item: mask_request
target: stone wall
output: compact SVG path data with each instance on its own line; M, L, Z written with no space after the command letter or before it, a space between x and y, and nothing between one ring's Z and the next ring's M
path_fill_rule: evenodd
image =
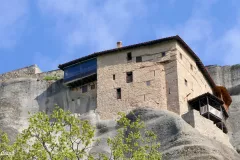
M183 49L178 43L177 48L177 63L178 83L179 96L180 110L181 108L180 114L183 114L189 111L188 103L188 99L189 100L207 92L212 93L212 89L205 78L202 73L199 69L194 60L185 49Z
M226 145L231 148L233 148L229 141L229 139L228 135L226 135L223 131L216 127L216 125L211 120L207 119L204 117L200 115L199 111L195 110L190 110L190 111L182 115L182 118L193 127L198 130L201 134L208 137L212 139L214 139Z
M12 71L5 73L0 75L0 82L2 82L10 79L22 77L31 77L38 73L41 73L41 70L37 67L39 66L34 65L33 65L26 67Z
M175 66L171 64L166 67L163 63L170 63L172 56L170 55L174 54L175 42L167 43L156 45L149 47L143 47L111 54L103 55L98 57L98 69L97 74L98 83L97 96L98 94L97 103L97 110L100 115L102 119L108 119L112 118L116 116L117 112L124 111L129 111L139 106L143 106L156 108L161 109L169 109L167 108L173 109L177 106L170 106L178 103L171 98L167 99L167 96L177 95L176 94L169 94L166 88L171 87L167 85L170 85L174 88L177 85L176 81L172 81L166 82L166 77L172 77L172 70L175 71L174 68ZM133 83L126 83L126 72L130 72L131 70L133 74ZM121 87L121 99L117 99L116 95L116 89ZM127 61L127 55L128 51L132 53L132 61L130 62ZM142 63L136 63L136 56L142 56ZM166 56L162 57L162 52L166 52ZM178 93L173 89L171 93ZM113 75L115 75L115 80L113 80ZM168 107L167 106L167 101L169 102Z

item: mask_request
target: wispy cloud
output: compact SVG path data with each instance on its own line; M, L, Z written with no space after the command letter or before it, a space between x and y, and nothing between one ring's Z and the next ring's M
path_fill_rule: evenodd
M66 42L67 48L71 51L80 46L92 47L95 51L115 47L115 42L125 36L126 32L132 23L134 23L134 17L140 14L144 14L144 4L142 0L123 0L119 1L105 0L101 1L99 0L95 1L83 0L50 0L39 0L39 7L41 8L41 12L46 15L52 15L53 20L56 22L57 35L60 35L60 38Z
M211 36L212 30L212 25L211 20L208 14L209 10L211 7L215 2L215 1L210 0L208 1L196 1L192 9L192 12L190 16L187 20L172 27L170 26L163 26L162 25L161 30L157 30L156 33L158 37L163 37L175 35L179 35L184 38L184 40L192 44L193 44L207 38Z
M219 34L216 34L214 28L218 27L214 22L214 17L212 17L210 12L213 6L220 1L214 0L210 1L196 1L192 9L192 13L190 17L185 21L172 27L164 26L161 30L157 30L156 33L158 37L162 37L179 34L197 53L204 62L208 65L213 63L218 64L229 65L239 63L240 56L239 52L240 48L240 15L238 11L233 8L233 12L236 13L236 17L235 24L229 28L225 28L225 31ZM234 4L234 1L230 1Z
M216 61L220 61L222 65L228 65L239 64L240 62L240 53L239 55L240 47L240 25L237 25L233 27L228 29L225 33L217 38L212 40L210 45L207 47L206 48L205 52L209 54L209 64L212 63L213 58Z
M115 43L125 37L127 32L131 26L134 22L134 18L141 15L145 14L145 6L143 0L123 0L119 1L105 0L98 0L94 1L86 0L38 0L38 6L43 17L50 20L54 23L54 30L53 35L64 44L63 50L58 56L53 59L48 58L42 54L38 54L34 56L39 58L35 60L41 59L40 56L42 55L45 60L39 63L46 63L51 62L58 63L63 63L76 57L80 57L86 54L111 48L113 48L117 45ZM87 51L79 52L82 48L87 49Z
M19 39L24 28L26 20L27 20L28 8L28 0L20 0L22 1L16 0L0 0L0 44L0 48L7 48L9 49L14 47Z

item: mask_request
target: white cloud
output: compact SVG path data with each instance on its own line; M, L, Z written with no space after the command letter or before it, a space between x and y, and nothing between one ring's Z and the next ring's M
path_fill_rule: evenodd
M158 37L163 37L175 35L180 35L200 57L206 64L220 64L227 65L239 63L240 56L239 52L240 48L240 22L239 24L240 14L236 13L236 24L228 29L223 33L217 37L214 31L215 24L213 24L214 18L215 17L211 17L210 11L214 4L217 3L217 0L211 1L196 1L192 9L192 13L190 17L185 21L172 27L166 26L160 30L159 29L156 33Z
M92 48L92 50L97 51L111 48L115 47L115 42L119 40L124 37L128 29L133 22L135 16L139 16L140 14L144 14L144 5L142 0L123 0L119 1L105 0L98 0L94 1L84 0L43 0L39 0L39 6L43 15L52 15L52 19L56 22L57 35L64 41L67 46L69 52L73 51L80 46L84 46Z
M0 0L0 44L0 48L9 48L7 49L14 47L19 39L24 28L25 23L26 21L28 10L28 0L20 0L22 1L16 0Z
M209 61L211 61L207 63L210 63L213 59L219 62L221 62L222 65L228 65L239 64L240 62L240 53L239 55L240 47L240 25L236 25L236 26L231 28L228 30L222 35L215 39L213 39L208 47L206 47L206 51L205 52L209 54Z
M210 7L217 1L213 0L208 0L210 1L196 1L192 9L192 13L190 17L185 21L172 27L168 26L164 26L161 30L156 31L158 37L163 37L175 35L180 35L187 42L192 44L203 40L203 39L207 40L206 39L211 36L212 30L212 25L211 20L208 14Z

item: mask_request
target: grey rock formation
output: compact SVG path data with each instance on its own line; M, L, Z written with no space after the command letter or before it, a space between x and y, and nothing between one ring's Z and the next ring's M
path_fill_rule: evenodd
M208 71L217 85L221 85L225 86L228 90L233 100L231 105L229 109L229 118L227 122L227 125L229 132L228 134L230 138L230 141L235 148L240 154L240 116L239 118L240 112L240 65L226 66L221 66L213 65L211 66L207 66Z
M19 131L20 131L28 125L27 118L29 117L28 112L33 113L40 111L44 111L50 114L54 107L54 103L64 107L74 113L81 114L81 118L90 120L93 125L96 125L97 129L97 137L102 140L99 146L92 148L91 152L109 152L106 142L107 138L116 134L117 127L115 122L110 120L106 121L99 120L99 117L95 114L94 110L96 106L95 95L91 96L87 95L82 97L78 97L78 91L72 91L68 89L62 84L61 80L55 81L49 81L43 80L44 76L54 74L52 75L58 74L58 71L37 74L34 69L34 73L28 72L30 70L23 70L14 72L14 76L12 79L13 73L4 74L0 78L0 128L9 134L11 140L13 141ZM158 139L162 146L161 149L164 159L240 159L239 155L235 151L219 142L208 138L202 135L196 130L189 125L178 116L173 113L166 111L157 111L142 109L135 110L135 114L140 114L145 122L148 128L154 130L158 135ZM236 147L240 149L240 125L238 116L240 112L238 108L240 101L240 67L213 67L208 69L218 84L226 85L232 95L233 103L230 109L230 117L228 123L229 132L232 144ZM81 102L82 107L76 107L78 100ZM74 96L75 101L72 100Z
M161 150L160 150L163 154L163 159L170 160L207 160L211 159L222 160L240 160L240 155L236 151L217 141L208 138L202 135L188 124L181 118L177 115L171 112L162 110L154 110L144 108L146 109L137 109L133 111L136 116L140 115L142 119L146 124L147 128L155 132L158 136L158 140L161 144ZM107 147L106 140L109 136L112 136L116 134L117 126L114 121L101 121L97 123L97 138L101 139L100 145L95 147L91 150L91 153L98 153L100 152L109 153L109 148ZM133 121L136 119L130 114L127 116Z
M28 112L32 114L39 111L43 111L47 113L51 113L55 106L55 103L61 107L65 106L64 107L65 110L69 110L74 113L85 113L92 110L96 107L95 102L91 96L87 95L81 97L77 96L79 91L72 91L70 90L62 84L61 80L55 81L48 81L38 78L23 77L25 78L15 78L6 80L2 82L0 80L0 129L1 129L9 134L11 141L15 138L17 133L27 126L27 119L29 116ZM81 103L81 107L76 107L77 101L73 101L73 96L78 97L78 99Z

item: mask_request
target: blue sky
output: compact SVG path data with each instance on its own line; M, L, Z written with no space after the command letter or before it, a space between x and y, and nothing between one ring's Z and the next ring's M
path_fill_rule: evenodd
M226 1L222 0L124 0L26 0L0 0L0 73L2 73L34 64L36 64L44 71L57 69L57 65L94 52L116 47L116 41L122 41L124 45L128 45L141 42L174 35L180 35L200 57L205 65L213 64L224 65L228 65L240 63L240 9L239 11L240 1L234 0Z

